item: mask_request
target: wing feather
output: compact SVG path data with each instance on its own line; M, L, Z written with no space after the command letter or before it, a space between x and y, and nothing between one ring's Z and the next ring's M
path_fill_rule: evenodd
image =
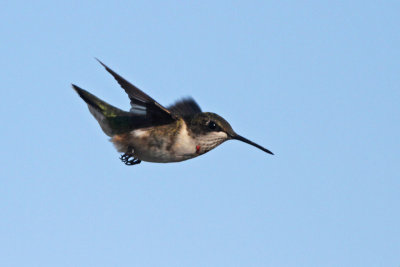
M98 59L95 59L109 72L125 91L128 95L131 101L131 112L140 115L146 115L147 119L151 121L157 121L158 123L162 122L167 123L171 122L177 119L176 114L171 113L171 112L145 93L115 72Z
M200 107L195 101L193 98L186 98L176 102L172 105L167 107L172 113L180 116L184 116L193 115L197 113L201 113L202 112Z

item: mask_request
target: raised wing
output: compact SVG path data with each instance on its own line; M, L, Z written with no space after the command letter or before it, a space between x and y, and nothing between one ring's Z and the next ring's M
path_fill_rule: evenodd
M131 101L131 108L130 112L143 116L144 116L149 120L160 123L168 123L173 121L177 119L177 116L164 107L148 95L132 84L119 75L99 60L96 58L97 61L109 72L125 91L128 95Z
M181 116L186 116L191 115L202 112L201 109L194 99L190 98L186 98L176 102L172 105L168 106L168 110L174 114Z

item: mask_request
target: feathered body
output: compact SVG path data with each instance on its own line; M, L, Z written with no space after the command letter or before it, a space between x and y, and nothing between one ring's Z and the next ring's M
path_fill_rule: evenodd
M105 134L111 137L111 140L119 152L126 153L120 158L128 165L134 165L142 161L166 163L171 162L178 162L196 157L209 151L225 141L231 139L237 139L257 147L268 153L273 154L270 151L236 134L227 121L215 113L203 112L194 100L190 98L179 101L173 105L166 108L99 61L105 68L117 81L126 92L131 100L131 110L128 112L118 109L75 85L71 85L87 104L91 113L95 117Z

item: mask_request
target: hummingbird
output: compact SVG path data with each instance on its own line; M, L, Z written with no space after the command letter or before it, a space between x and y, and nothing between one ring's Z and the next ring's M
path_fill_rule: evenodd
M203 112L195 100L189 97L182 99L167 107L163 106L148 95L122 77L100 61L96 59L114 78L125 91L130 99L131 107L129 111L124 111L105 102L94 95L72 83L73 88L86 103L91 113L97 121L105 134L109 136L118 152L123 153L119 159L127 165L135 165L141 163L141 161L161 163L178 162L194 158L209 151L228 140L238 140L256 147L265 152L274 155L271 151L237 134L226 120L217 114L209 112Z

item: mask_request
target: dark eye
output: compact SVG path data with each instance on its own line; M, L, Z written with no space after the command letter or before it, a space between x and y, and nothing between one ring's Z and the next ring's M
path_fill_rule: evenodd
M215 130L217 127L216 123L212 121L211 120L208 124L208 126L211 130Z

